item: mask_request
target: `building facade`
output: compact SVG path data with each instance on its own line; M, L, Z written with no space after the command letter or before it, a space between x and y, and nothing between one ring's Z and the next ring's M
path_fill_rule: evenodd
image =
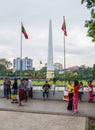
M16 70L32 70L33 68L33 60L27 57L25 57L25 58L21 60L20 58L13 59L13 68Z
M63 68L61 63L54 63L54 70L62 70Z

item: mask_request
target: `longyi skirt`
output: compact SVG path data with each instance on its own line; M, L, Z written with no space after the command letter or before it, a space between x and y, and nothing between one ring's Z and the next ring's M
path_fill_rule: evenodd
M24 99L25 96L24 95L24 89L19 89L19 101L25 100Z

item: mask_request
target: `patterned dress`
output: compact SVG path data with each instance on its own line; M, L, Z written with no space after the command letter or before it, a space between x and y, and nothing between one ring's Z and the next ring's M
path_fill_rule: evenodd
M24 92L24 83L20 83L18 87L19 91L19 100L21 103L22 99L23 101L25 97Z

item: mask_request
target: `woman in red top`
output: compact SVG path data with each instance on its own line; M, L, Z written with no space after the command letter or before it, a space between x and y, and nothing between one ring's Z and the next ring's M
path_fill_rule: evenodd
M74 83L74 89L73 102L73 111L74 113L78 113L78 94L79 84L77 80L75 80Z
M90 80L88 85L90 89L89 94L89 102L93 102L93 87L92 80L91 82Z

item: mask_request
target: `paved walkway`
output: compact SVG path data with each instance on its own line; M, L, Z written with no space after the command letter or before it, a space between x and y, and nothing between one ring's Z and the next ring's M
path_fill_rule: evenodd
M11 101L4 98L0 98L0 110L18 111L23 112L39 113L51 114L66 115L72 116L72 115L76 116L89 117L95 117L95 103L81 102L79 104L79 113L77 114L75 114L71 111L67 111L67 108L66 110L68 102L64 101L47 100L43 101L45 100L30 100L27 102L23 102L23 104L22 102L23 106L18 106L20 105L11 103Z
M88 119L87 117L90 117L95 116L95 103L89 103L85 102L79 103L79 112L78 114L74 114L70 111L68 111L66 110L67 104L68 103L63 101L45 100L46 101L40 100L30 100L26 103L27 102L23 102L23 106L18 106L18 104L12 104L11 101L4 98L0 98L0 130L64 130L62 129L69 130L86 130Z
M85 130L86 126L87 118L83 117L68 116L56 115L43 114L31 113L14 112L8 111L0 111L0 130Z

